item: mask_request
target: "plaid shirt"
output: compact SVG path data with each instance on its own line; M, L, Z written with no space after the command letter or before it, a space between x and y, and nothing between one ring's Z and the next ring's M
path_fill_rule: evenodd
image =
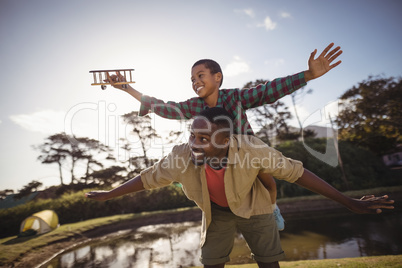
M278 78L272 81L247 89L220 89L216 107L222 107L234 116L234 125L235 133L244 134L254 134L248 121L247 116L245 111L251 108L255 108L263 105L272 103L306 85L303 72L282 78ZM141 105L139 113L140 116L145 115L151 111L164 118L181 120L185 119L189 119L197 115L206 108L209 108L205 101L200 97L196 97L180 102L176 102L170 101L166 102L149 96L143 95L141 99Z

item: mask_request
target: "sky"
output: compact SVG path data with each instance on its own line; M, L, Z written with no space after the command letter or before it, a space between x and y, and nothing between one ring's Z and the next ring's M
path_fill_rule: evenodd
M310 53L316 48L319 53L331 42L342 47L341 64L323 76L308 83L307 88L314 91L296 105L304 126L326 120L320 112L336 103L344 92L371 76L400 77L402 73L402 54L400 49L402 41L402 0L345 0L333 1L311 0L290 1L252 0L206 0L202 1L184 0L132 1L74 0L69 1L49 0L0 0L0 137L0 190L7 189L19 190L33 180L42 182L45 186L56 185L60 183L57 165L43 165L37 159L39 152L32 147L42 144L48 136L62 132L82 137L94 138L113 148L118 148L117 137L127 137L128 130L121 122L122 115L139 109L139 103L126 93L110 87L103 91L97 86L91 86L92 80L89 70L132 68L136 89L145 94L165 100L181 101L195 96L191 87L190 74L193 63L200 59L211 58L221 65L224 75L223 88L242 88L247 82L262 79L270 80L307 70ZM184 127L176 122L153 117L153 125L162 135ZM154 154L161 156L161 142L155 141ZM287 96L281 100L291 107L291 97Z

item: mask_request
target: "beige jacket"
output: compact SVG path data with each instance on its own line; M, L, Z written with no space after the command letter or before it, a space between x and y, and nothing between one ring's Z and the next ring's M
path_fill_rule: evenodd
M228 157L229 161L227 165L224 177L225 191L229 206L232 212L236 215L245 218L255 215L272 213L270 194L257 177L258 172L269 173L278 179L282 179L292 183L302 176L304 169L301 162L285 157L278 151L270 147L259 139L253 136L247 135L232 135L230 142ZM171 153L162 159L153 166L141 172L141 179L146 190L166 186L174 182L178 182L182 184L184 192L189 199L194 201L200 208L203 212L202 230L201 237L201 246L205 241L206 230L211 222L211 210L209 194L207 186L204 165L195 167L190 158L191 150L188 144L183 144L174 147Z

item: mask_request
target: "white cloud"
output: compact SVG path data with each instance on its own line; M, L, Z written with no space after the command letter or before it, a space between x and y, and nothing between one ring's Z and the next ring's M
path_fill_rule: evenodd
M251 9L245 9L243 10L245 14L252 18L256 17L255 16L254 11Z
M11 115L10 118L14 123L29 131L50 135L62 132L65 132L69 135L74 135L78 137L88 137L98 139L100 135L101 132L104 133L109 125L108 121L112 116L117 117L117 115L112 114L105 105L107 104L103 103L80 103L70 108L70 111L58 111L47 109L39 111L29 114Z
M235 10L236 13L243 13L252 18L256 17L255 16L255 14L253 10L254 9L248 8L250 9L242 9L238 10L240 9Z
M281 18L291 18L292 17L290 13L286 12L281 12L280 15Z
M267 16L264 21L264 23L256 25L259 27L263 27L267 30L274 30L276 27L277 23L273 22L270 17Z
M240 57L236 56L235 56L233 61L227 65L225 69L223 71L224 76L228 77L235 76L236 76L242 73L246 73L250 71L250 67L249 66L246 62L241 60Z
M27 130L35 132L38 132L46 134L52 134L57 133L63 131L64 127L64 119L65 113L60 111L44 110L29 114L11 115L10 118L13 122Z

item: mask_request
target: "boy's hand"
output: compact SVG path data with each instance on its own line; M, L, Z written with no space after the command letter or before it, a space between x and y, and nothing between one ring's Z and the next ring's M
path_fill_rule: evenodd
M107 79L103 80L106 82L109 82L113 87L124 91L128 93L141 102L142 94L136 90L128 84L118 85L114 84L117 82L125 82L126 80L124 76L118 71L117 70L115 75L109 75L109 73L105 73L107 74Z
M124 85L117 85L114 83L119 82L126 82L126 80L124 76L118 71L115 72L117 73L113 75L109 75L109 73L106 73L108 78L103 81L108 82L115 88L126 91L129 86L128 84Z
M92 191L90 192L85 194L86 197L92 199L99 201L104 201L109 199L108 196L109 191Z
M380 197L376 197L373 195L366 195L368 196L364 196L360 199L352 199L353 201L350 207L348 207L350 210L356 213L361 213L359 214L365 213L378 214L382 212L382 209L394 209L394 206L391 204L394 204L394 200L388 200L388 195L385 195Z
M330 43L322 52L316 60L314 58L317 52L317 48L312 52L308 61L309 70L305 71L305 78L306 82L310 80L315 79L323 75L329 71L333 68L339 65L341 62L340 60L335 63L331 65L331 64L338 56L342 54L342 51L339 46L330 51L330 50L334 45L334 43Z

